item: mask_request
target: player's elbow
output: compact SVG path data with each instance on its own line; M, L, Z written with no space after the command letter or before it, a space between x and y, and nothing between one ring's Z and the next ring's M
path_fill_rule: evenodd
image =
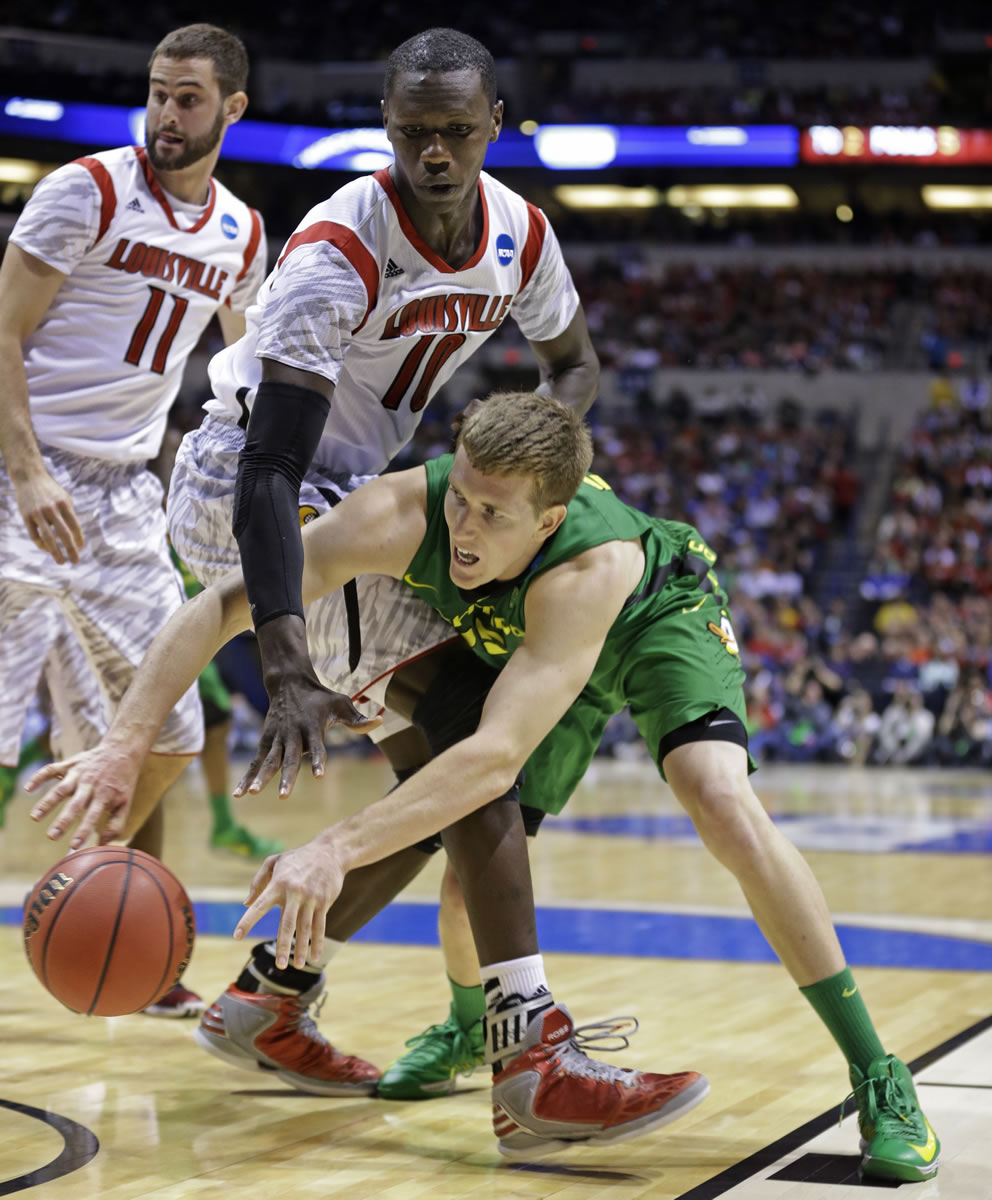
M474 786L472 790L480 799L480 804L485 803L508 792L513 785L527 757L526 751L519 747L511 737L482 737L477 734L462 744L469 758L467 769Z

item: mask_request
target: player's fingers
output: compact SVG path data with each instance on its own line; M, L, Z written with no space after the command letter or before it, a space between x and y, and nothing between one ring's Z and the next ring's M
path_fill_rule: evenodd
M62 779L72 765L69 761L60 761L47 764L33 773L29 780L24 785L25 790L31 792L43 783L55 778ZM49 799L46 795L39 803L45 803Z
M46 835L52 840L56 840L79 819L86 809L92 797L92 786L86 783L81 783L70 800L53 822Z
M100 845L106 845L121 838L126 824L129 808L128 804L120 804L114 808L107 817L98 839ZM106 805L103 812L106 812Z
M311 961L320 962L323 951L323 942L325 934L326 908L318 907L314 912L310 932L310 950L309 957Z
M280 779L280 796L285 797L291 792L297 778L303 755L302 751L303 741L299 732L294 730L290 737L286 742L282 757Z
M299 905L299 899L295 897L285 896L282 903L282 912L276 942L276 964L279 969L284 969L289 965L290 953L292 946L292 940L296 930L297 917Z
M60 515L56 515L51 521L53 536L59 546L64 558L75 565L79 562L79 554L75 539L69 528Z
M42 516L36 515L29 519L29 531L33 540L37 546L51 555L57 564L62 565L65 561L46 519Z
M279 900L278 891L270 885L263 892L250 906L240 919L234 931L234 937L239 940L244 938L254 926Z
M335 724L341 724L351 731L365 733L377 727L382 721L382 716L367 717L359 711L348 697L342 695L339 700L333 705L328 726Z
M63 523L70 536L73 546L77 549L81 549L85 543L85 538L71 500L67 498L58 504L58 510Z
M280 768L284 760L285 752L281 738L277 736L273 741L271 748L250 783L248 790L252 793L258 793Z
M300 906L297 916L295 926L295 948L293 952L293 965L298 968L304 967L310 955L310 944L315 915L313 901L306 901Z
M74 831L70 843L71 849L75 850L84 846L98 829L106 811L106 806L94 798L83 813L78 828ZM113 840L116 834L110 832L110 821L97 839L97 844L106 844Z
M233 794L236 799L243 796L248 790L252 782L256 777L264 760L270 752L275 735L275 731L270 724L268 716L264 723L255 754L243 776L234 790Z
M326 765L326 748L321 731L311 731L309 735L307 750L310 758L312 775L316 778L323 777Z

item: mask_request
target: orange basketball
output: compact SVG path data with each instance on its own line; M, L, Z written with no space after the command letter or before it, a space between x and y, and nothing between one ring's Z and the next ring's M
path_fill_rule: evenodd
M38 979L52 995L71 1010L89 1015L112 1016L137 1012L153 1002L179 979L190 957L195 935L193 908L181 883L160 861L143 852L118 845L83 849L64 858L52 867L35 886L25 906L23 931L27 956Z

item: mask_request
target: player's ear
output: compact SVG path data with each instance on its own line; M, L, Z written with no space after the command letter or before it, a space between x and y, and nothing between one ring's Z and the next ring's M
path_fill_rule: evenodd
M498 100L492 108L489 141L494 143L498 138L502 127L504 106L502 100Z
M541 517L538 529L539 536L543 539L551 536L560 526L564 520L567 513L567 507L563 504L556 504L546 508Z
M225 123L229 125L236 123L243 117L248 105L248 95L243 91L237 91L225 97L223 104Z

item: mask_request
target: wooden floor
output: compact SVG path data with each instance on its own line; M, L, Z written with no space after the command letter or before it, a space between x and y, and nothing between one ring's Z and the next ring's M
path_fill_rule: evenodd
M522 1165L500 1162L491 1133L487 1082L481 1072L452 1097L420 1103L325 1099L294 1093L271 1078L233 1071L200 1052L191 1039L193 1022L75 1017L37 984L20 951L19 906L27 887L59 856L27 819L24 797L13 801L0 840L0 944L6 969L0 977L0 1195L166 1200L231 1196L417 1198L421 1197L592 1198L843 1200L864 1190L853 1178L858 1135L850 1118L838 1130L835 1116L848 1087L843 1058L755 931L736 885L700 848L668 792L642 764L597 763L564 815L547 823L532 848L532 862L549 982L580 1023L622 1012L638 1016L642 1030L616 1062L661 1070L700 1069L712 1081L711 1097L682 1121L630 1144ZM823 884L864 995L888 1049L921 1064L920 1096L944 1143L943 1167L934 1182L893 1189L920 1199L989 1200L987 1141L992 1115L992 779L974 774L765 768L755 780L768 808L807 855ZM376 939L347 946L332 964L320 1027L338 1044L384 1066L402 1051L403 1040L444 1015L448 1003L438 951L429 944L436 917L439 860L369 932ZM196 899L201 931L186 982L212 1000L237 974L243 954L225 935L252 871L247 862L207 851L208 810L195 768L172 790L166 858ZM391 777L379 761L339 757L320 786L310 783L290 810L265 794L244 803L244 820L257 830L293 842L384 791Z

